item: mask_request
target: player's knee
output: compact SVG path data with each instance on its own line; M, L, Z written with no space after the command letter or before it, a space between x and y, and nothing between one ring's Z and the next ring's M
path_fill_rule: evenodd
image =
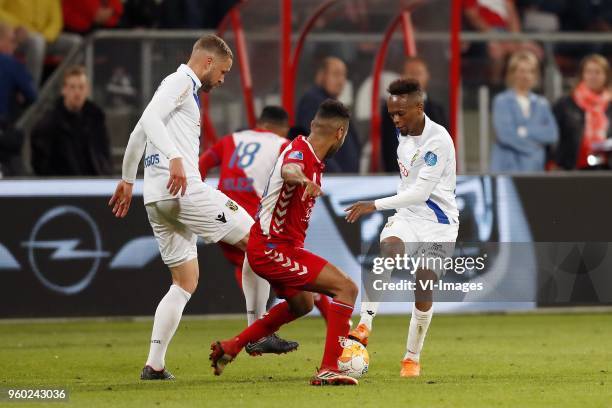
M345 285L347 292L347 296L354 301L356 300L358 293L359 288L358 287L351 279L347 279L346 286Z
M336 293L338 297L345 301L350 302L354 302L357 297L358 293L358 288L356 284L346 275L339 284Z
M395 237L391 237L383 240L380 245L381 253L382 257L394 257L397 255L403 255L405 249L405 245L403 241L399 238Z
M196 291L198 284L198 280L197 278L194 280L183 280L175 283L179 286L184 290L192 294Z

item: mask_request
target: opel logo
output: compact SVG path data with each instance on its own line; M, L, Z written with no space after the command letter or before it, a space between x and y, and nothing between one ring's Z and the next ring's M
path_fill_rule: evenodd
M60 206L47 211L36 223L27 242L23 242L22 246L28 248L28 259L34 273L44 286L53 291L66 295L77 294L86 288L92 281L98 269L101 258L108 257L109 253L102 250L101 236L97 225L90 215L78 207L70 206ZM89 232L52 240L48 240L49 233L44 234L40 233L50 222L59 217L63 217L67 230L69 226L73 229L83 223L79 222L69 222L70 218L78 217L89 228ZM82 260L91 260L91 264L84 275L79 274L79 279L75 282L63 283L54 282L56 273L61 268L73 272L75 265L70 265L69 261L77 261L82 265ZM79 247L84 240L93 243L93 249L80 249ZM47 255L53 266L53 270L49 270L49 262L44 262L40 265L41 256ZM41 235L46 239L41 239Z

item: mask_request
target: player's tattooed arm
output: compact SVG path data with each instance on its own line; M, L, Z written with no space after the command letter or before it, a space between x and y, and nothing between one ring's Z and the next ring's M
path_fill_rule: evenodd
M302 168L298 164L292 163L286 163L281 169L281 176L286 183L290 185L299 185L305 187L302 197L302 201L304 201L310 197L319 197L323 193L320 187L306 176L303 172Z
M353 204L345 209L346 214L345 219L350 223L354 223L363 215L371 213L377 210L374 201L360 201Z

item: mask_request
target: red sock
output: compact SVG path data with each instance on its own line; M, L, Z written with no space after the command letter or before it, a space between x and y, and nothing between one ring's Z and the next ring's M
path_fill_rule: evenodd
M289 304L285 301L271 308L263 317L257 320L237 336L233 340L239 351L247 344L250 342L254 342L264 337L274 333L284 324L288 323L296 319L289 309Z
M235 266L234 275L235 273L235 278L241 290L242 290L242 266Z
M349 320L353 311L353 306L336 300L333 300L329 305L329 310L327 324L327 333L324 353L321 365L322 369L338 370L337 361L342 352L341 340L348 337L349 327Z
M315 293L314 296L314 302L316 306L319 310L323 318L327 321L328 314L329 310L329 306L330 304L329 299L326 295Z

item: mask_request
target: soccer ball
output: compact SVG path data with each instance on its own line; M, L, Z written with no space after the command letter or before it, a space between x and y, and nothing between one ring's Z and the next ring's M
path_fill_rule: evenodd
M343 339L341 343L343 350L341 355L338 359L338 367L340 372L353 378L360 378L368 371L369 361L369 354L365 347L360 343L351 339Z

